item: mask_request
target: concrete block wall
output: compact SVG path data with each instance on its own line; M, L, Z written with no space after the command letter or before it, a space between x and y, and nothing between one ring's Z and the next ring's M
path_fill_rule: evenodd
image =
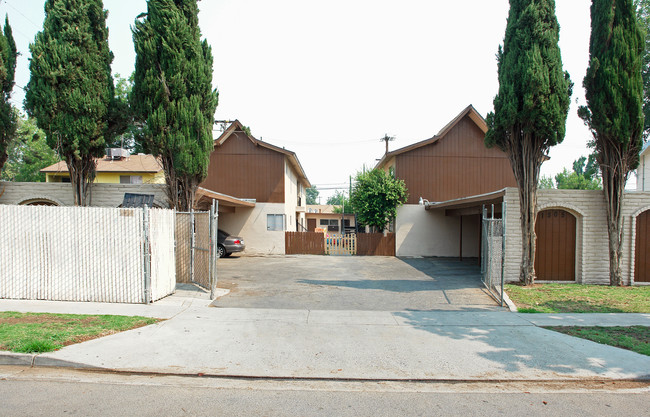
M0 182L0 204L20 205L33 200L46 200L51 201L61 206L72 206L74 201L73 192L70 183L21 182ZM91 206L104 207L117 207L122 204L124 193L154 194L154 204L159 207L168 208L167 198L165 192L166 186L161 184L109 184L99 183L92 185L92 197Z
M606 218L606 207L602 191L582 190L538 190L538 210L557 208L563 209L573 214L576 218L576 282L587 284L609 284L609 274L608 236ZM507 282L515 282L519 280L519 271L521 260L521 233L519 196L516 188L507 188L505 199L507 205L506 214L506 253L505 276ZM623 211L624 221L624 239L622 263L623 276L626 284L633 283L636 216L650 208L650 192L626 192Z

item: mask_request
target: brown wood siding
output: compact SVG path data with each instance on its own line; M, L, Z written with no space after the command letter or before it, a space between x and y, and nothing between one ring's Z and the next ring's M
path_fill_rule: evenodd
M542 211L538 213L535 230L537 236L535 260L535 270L537 279L545 281L575 281L576 217L564 210L552 209Z
M506 187L515 187L516 183L507 156L497 148L486 148L484 144L484 133L467 115L442 138L436 142L396 156L396 176L405 181L409 194L407 204L417 204L420 197L438 202L496 191Z
M235 132L220 146L216 146L211 154L207 177L200 186L221 193L240 198L249 198L254 199L258 202L275 203L284 203L284 164L285 156L275 151L255 145L249 140L243 132Z
M385 236L380 233L357 233L357 250L356 254L362 256L395 256L395 233L389 233Z
M325 241L323 233L309 232L285 232L285 254L300 254L325 255Z
M648 210L639 215L636 220L636 236L635 259L635 269L634 282L650 282L650 210Z

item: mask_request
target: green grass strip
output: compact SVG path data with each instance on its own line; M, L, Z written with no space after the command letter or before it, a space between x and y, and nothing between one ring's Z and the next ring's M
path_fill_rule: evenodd
M21 353L38 353L54 351L68 345L155 323L161 319L133 316L99 315L79 315L35 313L0 312L0 350L6 350Z
M538 284L528 287L519 285L507 284L505 289L509 297L515 304L520 312L527 313L650 313L650 286L636 287L616 287L593 285L571 284Z
M633 351L645 355L650 356L650 327L642 326L620 327L600 327L558 326L556 327L544 327L551 330L600 343Z

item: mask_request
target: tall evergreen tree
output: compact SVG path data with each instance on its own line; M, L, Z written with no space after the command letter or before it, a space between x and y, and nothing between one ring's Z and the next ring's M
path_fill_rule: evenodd
M212 89L212 53L207 41L200 39L201 35L198 25L198 8L196 0L148 0L148 12L136 20L133 36L136 53L136 62L131 103L135 116L144 126L144 146L161 159L166 177L170 205L180 210L188 210L193 207L196 188L205 177L213 144L212 130L218 98L218 92Z
M36 35L35 42L29 46L32 57L30 63L31 78L27 86L25 105L28 114L36 118L39 127L45 131L49 146L56 150L68 166L76 205L90 205L90 185L95 178L96 157L103 155L106 135L109 129L109 112L113 99L114 89L110 66L113 58L108 46L108 30L106 26L107 13L103 8L103 0L47 0L45 4L45 17L43 30Z
M643 137L647 140L650 135L650 0L634 0L638 22L644 32L644 51L642 57L642 72L643 88L644 92L643 97L644 128Z
M580 108L579 113L591 131L594 137L596 157L601 169L603 186L606 203L609 241L610 285L622 285L621 261L623 237L623 218L621 213L624 196L624 188L630 172L638 167L642 142L642 134L644 121L643 108L642 56L645 44L643 34L638 24L632 0L593 0L591 10L590 64L583 82L586 92L587 105Z
M17 120L16 113L9 101L14 84L14 80L16 64L17 50L7 16L3 30L0 34L0 172L8 156L7 151L17 129Z
M508 155L519 190L522 237L522 259L519 279L527 285L534 283L535 232L537 189L541 165L550 147L563 141L565 133L565 124L569 108L572 85L568 73L563 72L559 45L559 27L555 14L555 2L551 0L510 0L510 8L503 46L498 53L498 69L499 91L494 100L494 113L490 113L487 118L489 128L485 140L486 146L497 146Z

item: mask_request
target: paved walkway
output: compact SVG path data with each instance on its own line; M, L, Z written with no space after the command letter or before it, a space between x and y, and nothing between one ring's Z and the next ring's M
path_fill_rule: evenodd
M340 311L287 309L209 308L209 301L204 293L184 291L151 306L0 300L0 310L120 314L166 317L170 319L154 325L66 347L56 352L39 355L18 355L0 351L0 364L89 367L127 371L257 377L435 380L560 380L590 378L650 378L650 357L568 336L540 328L536 324L569 324L650 325L650 314L625 314L535 315L485 311L458 312L450 311Z

